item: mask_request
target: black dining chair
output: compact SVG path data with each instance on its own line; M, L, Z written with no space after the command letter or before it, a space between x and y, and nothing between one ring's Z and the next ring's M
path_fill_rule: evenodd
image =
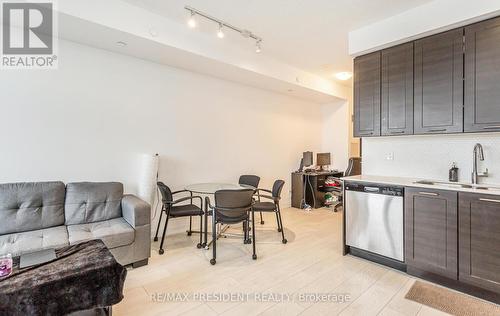
M202 227L204 211L202 209L203 200L201 196L194 196L192 195L174 200L173 201L173 196L177 194L190 191L183 190L172 192L169 187L162 182L157 182L157 185L162 197L162 207L155 236L153 241L158 241L158 233L161 223L163 212L166 217L159 252L161 256L164 252L163 246L168 223L170 218L189 217L190 219L189 229L187 232L189 237L192 233L192 216L200 216L200 240L196 248L202 248ZM193 199L199 199L200 205L199 207L193 203ZM189 201L189 204L178 205L179 203Z
M282 243L285 244L288 242L284 235L284 231L283 224L281 216L280 207L281 192L285 183L283 180L276 180L273 185L272 190L260 189L256 190L259 192L258 195L261 199L267 199L271 201L264 201L266 202L259 201L254 203L253 208L254 211L265 212L273 212L276 214L276 218L278 227L278 232L282 232ZM269 193L270 195L260 193L261 191Z
M239 184L247 185L251 186L257 189L260 181L260 177L255 175L241 175L239 179Z
M238 183L241 185L248 185L256 189L258 189L258 186L260 181L260 177L255 175L241 175ZM260 211L260 222L262 225L264 224L262 211L261 213Z
M210 261L211 265L216 265L216 244L218 237L217 228L217 224L230 224L243 223L247 229L251 221L252 225L252 231L253 253L252 258L257 260L255 241L255 234L254 213L252 209L253 197L255 190L251 189L243 189L241 190L220 190L215 193L215 205L211 204L210 199L206 196L206 202L212 215L212 245L213 257ZM249 230L244 228L244 241L249 239Z

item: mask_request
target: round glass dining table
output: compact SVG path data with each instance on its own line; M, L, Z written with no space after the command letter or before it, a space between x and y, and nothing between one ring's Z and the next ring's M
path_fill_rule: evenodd
M228 183L199 183L197 184L193 184L185 186L185 190L186 190L192 193L210 195L214 195L216 191L223 190L238 190L251 188L252 189L257 189L248 185L244 185ZM204 235L204 241L202 245L205 249L209 249L210 243L207 242L208 236L208 205L209 204L205 203L204 212L205 210L204 220L205 224ZM223 231L228 228L228 226L221 230Z
M216 191L221 190L237 190L249 188L253 188L253 187L245 185L234 184L230 183L200 183L196 184L186 185L185 190L195 193L202 194L215 194Z

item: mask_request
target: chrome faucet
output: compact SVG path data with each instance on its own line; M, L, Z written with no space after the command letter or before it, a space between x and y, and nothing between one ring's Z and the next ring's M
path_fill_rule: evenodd
M488 170L487 167L484 173L482 173L478 174L478 157L480 161L484 161L484 155L483 148L481 144L477 143L474 147L473 154L473 163L472 180L472 184L478 184L478 178L481 177L488 177Z

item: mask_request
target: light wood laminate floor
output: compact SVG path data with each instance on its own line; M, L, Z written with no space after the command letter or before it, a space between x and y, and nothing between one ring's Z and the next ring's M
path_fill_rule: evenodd
M224 238L217 243L217 262L215 266L210 265L211 250L197 249L198 236L194 234L188 238L185 233L168 236L165 255L158 255L159 242L154 243L149 265L141 268L129 270L126 281L123 301L112 309L114 315L334 315L447 315L441 312L405 299L404 296L413 283L415 279L401 272L351 256L341 256L341 231L342 213L334 213L327 209L320 209L309 212L289 208L283 210L283 219L287 241L287 245L281 244L281 235L277 232L274 214L265 214L265 225L257 225L257 261L251 259L251 245L244 245L240 239ZM241 225L236 225L232 231L240 233ZM311 294L309 301L304 299L305 294ZM314 294L331 296L313 296ZM327 302L320 302L326 298Z

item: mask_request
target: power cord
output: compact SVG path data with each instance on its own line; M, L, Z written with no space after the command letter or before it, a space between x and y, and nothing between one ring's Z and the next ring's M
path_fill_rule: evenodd
M306 202L306 189L308 182L310 185L312 190L312 186L310 183L309 176L307 173L303 175L303 194L301 202L301 208L305 211L309 211L311 210L311 206Z

